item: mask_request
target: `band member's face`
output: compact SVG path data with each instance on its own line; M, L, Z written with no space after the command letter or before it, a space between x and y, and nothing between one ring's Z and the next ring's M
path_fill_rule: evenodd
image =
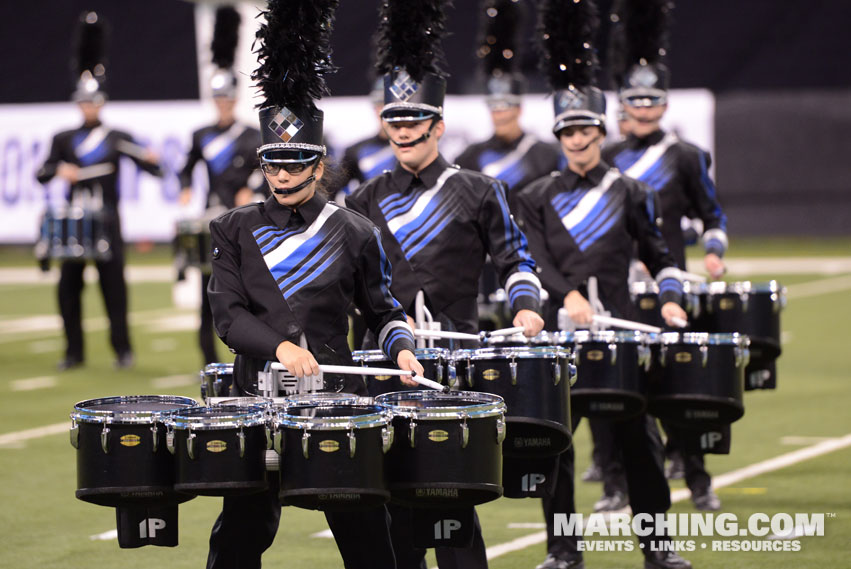
M644 137L658 130L660 127L659 123L667 108L667 105L660 105L636 107L627 104L623 107L627 114L630 124L629 128L631 133L638 137Z
M494 134L498 137L512 133L519 128L519 120L521 112L521 107L517 105L496 108L492 108L490 112L494 129Z
M601 145L605 136L600 128L596 126L575 125L564 128L559 134L559 139L564 153L568 161L568 166L575 172L577 168L583 172L591 169L599 163L601 158Z
M324 165L321 161L315 166L311 165L307 167L302 171L297 173L290 173L284 168L280 168L278 172L274 174L269 173L264 169L264 174L271 189L286 189L295 187L307 180L312 174L316 180L294 193L284 195L271 192L279 204L289 207L295 207L311 199L315 192L317 183L322 177L324 173Z
M99 120L99 114L103 104L94 102L85 101L77 103L81 111L81 112L86 123L92 123Z
M432 119L427 120L390 122L383 121L383 127L392 141L403 144L417 140L429 133L429 137L411 146L399 146L391 142L391 146L397 160L408 170L416 173L430 164L438 156L438 142L444 131L445 127L444 123L441 119L432 127Z
M236 99L228 97L214 97L213 99L216 106L219 117L222 122L232 122L234 115L234 111L236 103Z

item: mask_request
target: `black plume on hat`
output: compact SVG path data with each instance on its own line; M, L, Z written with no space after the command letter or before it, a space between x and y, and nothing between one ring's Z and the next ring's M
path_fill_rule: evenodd
M427 73L443 76L440 65L443 61L441 41L445 33L445 19L444 8L447 0L384 0L380 8L380 20L377 32L377 45L378 53L376 68L382 74L391 72L395 69L404 69L415 82L421 82Z
M476 53L482 62L483 68L487 76L498 75L509 75L514 72L518 58L518 32L523 20L524 13L523 6L519 0L485 0L482 7L480 44Z
M615 5L611 14L612 26L609 57L611 74L615 83L620 89L622 97L644 99L648 102L664 102L664 91L668 89L669 73L663 62L668 50L668 32L674 3L669 0L619 0Z
M74 56L72 60L72 69L73 79L76 88L72 98L76 101L91 101L104 99L103 86L105 82L106 48L108 29L105 21L96 12L88 11L82 13L79 19L74 39Z
M212 62L218 67L222 69L227 69L233 66L235 58L235 53L239 39L239 28L241 21L240 15L233 6L221 6L216 10L213 37L211 44L212 58Z

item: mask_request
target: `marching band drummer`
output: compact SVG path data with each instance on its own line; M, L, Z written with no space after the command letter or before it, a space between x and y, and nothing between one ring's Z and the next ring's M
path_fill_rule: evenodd
M540 285L525 239L509 213L504 183L484 175L452 166L439 154L438 143L446 128L442 116L446 82L437 65L443 28L442 0L430 0L417 3L383 2L380 29L378 68L384 74L384 104L381 117L398 165L362 185L345 200L347 206L373 220L381 229L393 269L392 292L410 313L421 290L430 311L443 327L469 333L478 333L478 287L485 256L489 252L511 301L515 326L523 326L526 336L535 336L544 326L539 313ZM472 547L437 547L436 554L441 569L456 567L475 569L488 566L479 522L475 515ZM413 548L400 511L391 509L394 545L399 569L422 567L425 550Z
M725 271L723 256L728 244L726 229L727 220L718 201L715 186L708 172L711 160L708 153L660 128L660 122L667 109L667 93L671 74L662 60L667 50L667 36L671 7L670 0L624 0L615 8L618 18L613 33L622 33L625 39L613 42L623 49L615 55L612 73L618 86L618 95L630 125L630 132L624 140L609 146L603 151L603 158L629 176L647 183L659 198L662 221L661 232L679 268L686 270L686 234L682 228L681 219L697 218L703 225L704 265L711 278L720 279ZM672 460L671 472L682 471L696 507L701 510L718 510L722 506L711 486L711 477L705 467L703 454L685 451L685 436L700 437L663 422L663 426L668 437L667 450ZM725 436L729 437L729 427L724 427Z
M108 259L96 259L100 286L110 324L110 342L116 354L115 367L129 368L134 362L127 321L127 290L124 274L124 245L121 233L118 206L118 173L121 156L128 156L142 169L154 175L162 175L155 153L135 143L129 134L103 126L99 117L106 100L104 64L107 28L105 22L94 11L81 14L77 36L77 56L75 62L78 68L79 79L72 97L80 109L84 122L80 128L58 133L53 139L48 157L36 174L39 183L46 184L56 176L70 183L68 202L79 201L92 210L102 212L109 245ZM81 366L84 362L81 295L84 284L83 273L86 264L84 260L65 260L61 263L58 298L66 339L65 357L57 364L60 371Z
M670 324L686 315L678 303L682 294L679 274L655 224L652 195L646 186L625 176L601 161L601 143L605 136L605 96L594 84L596 57L592 45L598 22L596 7L589 0L562 3L553 0L542 5L542 40L546 63L542 66L554 90L554 129L569 163L564 171L532 183L519 196L520 215L533 254L540 267L540 279L554 301L552 313L563 306L577 325L590 325L594 312L585 295L587 280L593 276L599 281L599 297L605 307L617 316L630 317L631 307L627 278L634 242L638 243L640 256L660 283L663 318ZM670 492L663 470L661 441L655 423L644 413L637 417L613 423L615 440L622 450L633 515L665 513L670 506ZM547 558L537 569L581 569L584 565L576 536L555 536L554 515L574 513L574 450L572 446L559 457L555 490L542 500L548 529ZM686 569L692 565L674 552L650 547L669 540L665 531L638 538L643 547L645 569Z
M217 8L212 43L213 63L218 67L209 82L218 117L216 124L201 128L192 134L192 144L184 167L179 175L182 190L179 198L182 205L188 205L192 196L192 175L197 162L203 161L207 170L209 185L205 208L210 218L223 210L247 204L256 199L255 191L262 194L265 184L259 166L256 149L260 141L259 130L236 122L234 111L237 99L237 78L232 68L237 45L240 15L231 5ZM199 343L205 364L218 362L212 315L206 292L210 277L208 271L202 271L201 282L201 318L199 330Z
M238 355L234 366L236 386L244 389L268 361L279 361L297 377L319 373L318 362L341 364L352 362L347 341L346 309L354 300L386 353L402 370L424 371L413 355L414 339L401 306L390 294L390 266L382 247L379 231L369 220L326 199L318 187L324 175L323 116L312 99L326 92L323 74L330 69L329 38L335 2L317 4L316 0L270 0L263 24L258 32L260 66L253 75L265 97L259 113L262 143L257 153L272 195L265 201L238 207L211 221L212 253L212 278L208 290L217 333ZM225 497L223 510L212 530L207 568L259 568L262 553L271 545L278 527L281 508L275 487L266 492L251 496ZM326 517L347 569L394 569L395 562L388 532L386 508L355 512L326 512ZM359 379L344 383L344 391L366 394L364 383ZM306 21L304 14L316 14L316 21Z

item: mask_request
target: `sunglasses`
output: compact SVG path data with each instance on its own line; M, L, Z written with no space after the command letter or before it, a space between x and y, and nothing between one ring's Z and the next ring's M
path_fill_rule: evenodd
M280 163L262 162L261 165L262 170L267 174L274 176L278 175L282 169L291 174L299 174L305 171L308 167L312 166L314 162L302 162Z

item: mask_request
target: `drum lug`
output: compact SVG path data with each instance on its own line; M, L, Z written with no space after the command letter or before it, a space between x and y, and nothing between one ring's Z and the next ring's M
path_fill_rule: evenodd
M579 344L575 346L573 353L574 364L577 366L581 365L580 364L580 355L582 350L582 346L583 345Z
M276 429L272 435L272 442L274 450L279 454L282 454L283 434L281 430Z
M517 365L516 361L512 358L509 364L511 380L511 385L517 385Z
M245 452L245 438L244 431L241 425L238 434L238 441L240 454L240 458L244 458Z
M701 354L702 367L706 368L708 361L708 346L704 345L701 345L699 349Z
M357 441L355 433L353 428L351 428L348 433L349 449L349 454L350 458L354 458L356 451L356 445Z
M457 384L457 374L456 367L453 360L450 360L447 365L448 375L448 379L447 383L454 388Z
M610 361L612 366L616 366L618 355L618 351L617 344L611 343L607 346L610 352Z
M309 458L309 445L310 433L305 429L302 436L302 449L304 458L307 459Z
M109 454L109 436L110 430L107 423L104 423L102 432L101 433L101 439L102 449L105 454Z
M665 365L666 355L668 350L666 345L662 345L660 348L659 353L659 362L662 367L665 367L666 363Z
M462 444L462 448L466 448L468 444L469 440L469 428L467 424L467 416L465 413L463 416L463 421L461 426Z
M559 385L561 378L561 372L562 370L560 361L557 358L553 365L553 381L554 385Z
M497 443L502 444L505 439L506 433L506 426L505 421L503 416L500 416L497 421L496 427Z
M409 441L411 448L415 448L416 439L415 437L416 423L412 417L409 427Z
M186 442L187 446L187 452L190 459L195 460L194 443L196 436L192 431L190 427Z
M172 455L175 454L175 447L174 440L175 436L174 433L173 424L169 420L166 424L166 445L168 450Z
M435 376L435 381L442 384L443 383L444 375L443 364L442 359L439 359L437 365Z
M578 378L578 373L577 366L569 362L568 367L569 387L573 387L576 382Z
M158 449L158 437L157 424L155 423L151 426L152 440L152 452L156 453Z
M272 431L268 425L265 426L266 446L266 450L272 450L273 448L273 438Z
M475 365L468 358L467 373L467 383L469 387L473 387L473 378L475 371Z
M746 292L741 295L742 312L747 312L748 308L749 300L749 293Z
M70 441L71 445L75 448L79 448L79 427L76 422L77 421L72 419L72 425L69 433L70 437Z
M386 427L382 428L381 434L382 440L382 447L383 453L387 453L392 446L394 439L394 427L388 424Z
M645 345L638 346L638 360L639 366L643 366L645 372L649 371L651 362L651 351L649 347Z
M746 347L735 347L735 364L737 368L748 365L750 361L750 350Z

